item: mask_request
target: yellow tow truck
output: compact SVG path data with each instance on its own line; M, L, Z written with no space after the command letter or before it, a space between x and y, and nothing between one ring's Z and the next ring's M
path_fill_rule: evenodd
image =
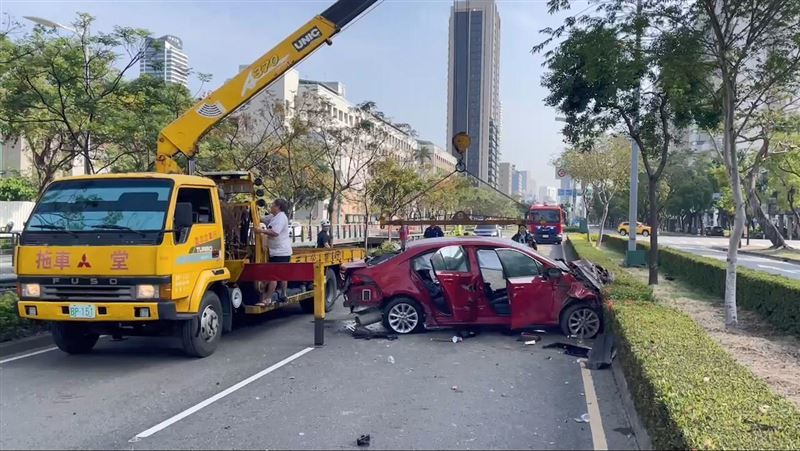
M252 234L252 229L260 225L259 208L265 207L260 180L240 172L193 175L198 142L207 131L319 47L374 4L376 0L339 0L163 129L158 139L156 173L108 174L63 178L50 184L39 199L20 238L15 257L19 297L18 310L21 317L50 322L54 340L60 349L71 354L91 352L100 335L178 335L187 354L203 357L215 352L223 332L231 331L236 314L262 314L275 306L256 306L264 280L291 280L294 290L288 301L315 313L315 344L321 344L324 315L336 298L338 265L366 257L364 248L295 249L291 263L269 264L261 234ZM186 156L189 176L184 174L175 158Z

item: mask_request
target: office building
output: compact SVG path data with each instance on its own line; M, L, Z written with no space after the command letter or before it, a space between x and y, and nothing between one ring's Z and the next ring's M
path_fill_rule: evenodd
M183 43L179 38L171 35L166 35L156 39L148 38L146 42L146 46L143 57L140 61L140 75L150 75L164 80L167 82L178 83L188 87L188 78L189 70L188 57L183 51Z
M500 19L495 0L477 0L459 1L451 8L449 33L448 86L448 137L460 132L467 132L473 140L465 156L466 170L493 186L498 187L501 125L501 107L499 93Z
M509 196L512 195L513 177L513 173L516 172L514 165L508 162L501 162L499 165L499 169L498 188L501 192Z
M416 162L422 165L422 169L427 172L450 173L455 170L457 162L457 158L451 153L430 141L424 140L417 140L420 151L419 155L424 155L423 161Z

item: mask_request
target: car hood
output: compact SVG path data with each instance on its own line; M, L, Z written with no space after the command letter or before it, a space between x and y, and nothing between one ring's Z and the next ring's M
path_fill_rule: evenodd
M612 275L604 268L598 265L593 264L586 260L576 260L568 264L570 272L596 289L601 290L604 285L613 281Z

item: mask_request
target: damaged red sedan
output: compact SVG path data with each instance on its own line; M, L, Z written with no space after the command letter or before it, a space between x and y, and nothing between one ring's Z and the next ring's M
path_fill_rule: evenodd
M344 266L342 276L345 305L360 315L381 312L384 327L400 335L432 328L484 325L505 325L515 329L531 326L559 326L564 334L592 338L602 330L601 297L601 269L583 261L567 264L550 260L526 246L504 239L474 237L426 239L410 243L405 251L386 255Z

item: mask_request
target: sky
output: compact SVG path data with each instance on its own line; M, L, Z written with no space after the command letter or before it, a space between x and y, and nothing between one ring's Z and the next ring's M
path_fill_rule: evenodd
M393 121L412 124L422 139L430 140L443 147L451 140L446 136L448 28L452 0L386 0L334 38L334 46L322 48L296 67L302 78L343 82L347 98L354 103L372 99ZM84 1L28 0L0 0L0 13L6 13L26 27L33 26L22 16L37 16L65 24L71 23L77 12L87 12L96 17L94 30L111 31L115 25L145 28L155 36L172 34L181 38L193 71L214 75L209 87L213 89L237 73L240 64L249 64L331 4L334 0L194 0L106 0ZM518 170L529 170L537 184L556 186L554 170L549 161L564 148L556 112L542 102L548 91L541 86L543 56L530 54L531 47L542 39L539 29L561 24L565 15L548 15L545 0L497 0L501 20L500 91L502 105L501 160L513 163ZM189 85L195 91L200 86L194 77Z

